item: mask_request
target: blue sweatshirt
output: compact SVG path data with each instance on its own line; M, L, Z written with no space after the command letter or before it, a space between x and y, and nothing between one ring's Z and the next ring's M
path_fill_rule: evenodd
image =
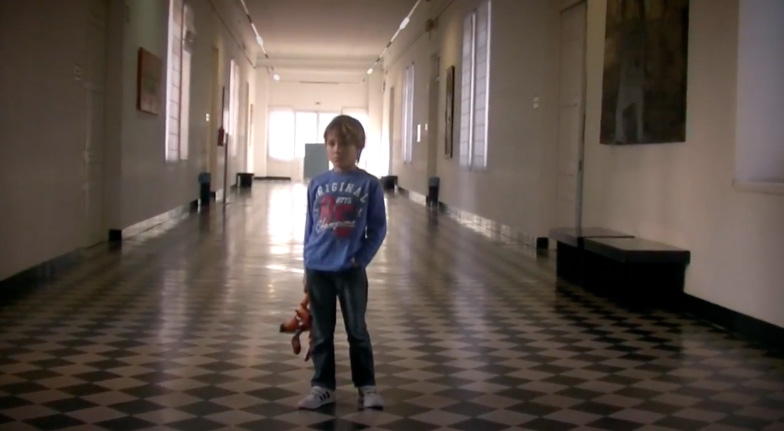
M365 268L375 256L386 236L387 228L384 194L379 180L365 171L358 168L352 171L343 173L328 171L312 179L309 186L307 199L308 207L304 240L304 262L307 269L332 272L345 270L357 265Z

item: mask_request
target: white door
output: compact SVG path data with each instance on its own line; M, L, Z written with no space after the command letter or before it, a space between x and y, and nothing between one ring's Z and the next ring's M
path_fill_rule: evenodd
M562 227L575 227L581 224L581 176L584 118L584 78L586 1L582 1L561 12L560 33L560 69L559 118L557 148L556 225Z
M424 139L428 142L427 173L428 177L437 175L437 161L439 145L438 144L438 132L439 93L440 73L440 53L435 53L431 55L431 69L428 84L428 121L425 126L424 135Z
M216 192L220 190L223 178L223 174L221 161L223 153L223 147L218 146L218 135L220 127L224 126L223 121L222 112L224 96L224 89L222 85L221 62L221 53L217 47L213 47L211 53L212 69L211 104L209 133L205 142L205 154L208 160L207 166L211 177L211 192Z
M106 58L107 4L106 0L88 0L90 8L87 30L87 54L83 77L87 107L86 112L84 161L85 171L85 181L84 185L86 226L83 245L87 247L108 239L108 231L105 227L104 218L103 179L105 128L105 98Z

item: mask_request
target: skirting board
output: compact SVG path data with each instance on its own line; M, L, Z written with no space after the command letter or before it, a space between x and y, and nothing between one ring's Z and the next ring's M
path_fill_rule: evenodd
M682 301L683 311L689 315L709 322L752 343L776 353L784 357L784 328L769 323L686 294L684 294Z
M546 237L538 237L522 232L511 227L463 210L451 207L442 202L438 202L438 210L459 222L469 228L492 239L505 242L522 244L526 246L533 247L539 250L546 250L549 245L549 239ZM399 194L415 202L423 205L427 205L427 199L424 195L399 187L397 189Z
M686 314L708 322L738 336L742 339L758 345L762 348L778 354L784 357L784 329L749 316L719 306L684 293L680 309ZM538 238L515 231L511 228L470 213L450 207L439 201L438 210L448 215L469 227L484 234L489 230L492 238L524 243L529 246L534 245L538 249L548 247L548 238ZM426 205L426 196L398 187L399 194L415 202Z
M82 258L83 254L83 250L75 250L41 263L34 266L0 281L0 305L10 304L13 300L29 290L46 283L52 280L77 264Z
M253 180L260 181L291 181L292 179L291 177L279 176L256 176Z
M109 242L119 242L125 237L130 237L166 222L176 220L180 220L184 218L198 206L198 199L166 212L134 224L124 229L109 229Z
M29 268L0 281L0 305L9 304L15 299L39 286L51 281L73 267L89 254L89 249L79 248ZM120 241L125 237L137 234L167 221L180 221L189 215L198 205L198 199L189 203L159 215L135 224L125 229L109 229L109 241L110 247L114 247L113 243Z

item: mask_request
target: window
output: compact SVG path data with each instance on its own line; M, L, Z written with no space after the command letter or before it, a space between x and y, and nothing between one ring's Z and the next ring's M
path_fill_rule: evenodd
M483 169L487 167L487 132L490 44L490 20L491 12L489 0L465 17L463 28L461 101L460 136L460 165L472 169Z
M412 163L413 155L413 115L414 93L414 89L415 71L413 63L405 69L403 88L403 112L402 131L403 153L403 158L405 163Z
M339 113L329 111L325 112L311 111L296 111L285 108L277 108L270 111L269 157L280 160L291 160L295 158L305 158L305 145L309 143L324 143L323 135L327 126Z
M319 117L318 134L316 139L310 142L324 142L324 134L327 127L332 120L340 114L337 112L319 112Z
M254 116L253 105L251 102L250 83L246 81L245 90L245 98L247 106L246 120L245 123L247 156L246 159L246 172L254 172L254 156L255 152L254 147L254 139L253 116Z
M189 127L190 84L191 70L191 53L187 50L183 50L182 71L182 75L181 80L182 86L180 110L180 123L179 146L179 159L184 160L188 159Z
M784 193L784 88L784 51L780 48L784 42L784 28L780 23L784 10L784 1L759 2L740 2L739 13L737 76L737 92L735 135L735 185L738 190L755 191L766 193Z
M320 139L316 140L319 135L319 115L315 112L296 112L295 117L295 157L300 158L304 157L305 153L305 144L319 142L322 140Z
M239 129L239 68L235 60L232 59L230 63L229 100L228 121L226 122L229 142L229 155L236 158L238 149Z
M187 159L188 153L189 105L191 69L191 48L186 42L186 33L194 33L193 24L193 12L191 8L184 4L183 0L169 0L169 32L167 68L165 159L170 162Z
M291 160L294 156L295 124L295 115L293 110L277 108L270 111L268 140L269 156L274 159L283 160Z

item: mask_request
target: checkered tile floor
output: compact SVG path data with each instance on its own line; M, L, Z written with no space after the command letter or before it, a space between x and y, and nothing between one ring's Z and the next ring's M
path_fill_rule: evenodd
M297 411L294 405L308 390L311 364L291 354L288 336L276 332L279 323L290 316L301 295L301 243L305 201L303 185L255 183L251 197L240 198L223 213L220 208L132 237L118 250L93 249L89 259L62 278L0 308L0 430L349 430L372 429L386 430L677 431L784 431L784 362L700 322L665 312L633 313L568 285L557 287L550 258L537 258L530 250L495 241L447 217L428 214L422 206L398 197L389 198L390 234L371 270L369 325L376 353L378 382L387 404L383 411L360 410L350 380L345 334L338 324L337 346L339 375L338 404L317 412Z

